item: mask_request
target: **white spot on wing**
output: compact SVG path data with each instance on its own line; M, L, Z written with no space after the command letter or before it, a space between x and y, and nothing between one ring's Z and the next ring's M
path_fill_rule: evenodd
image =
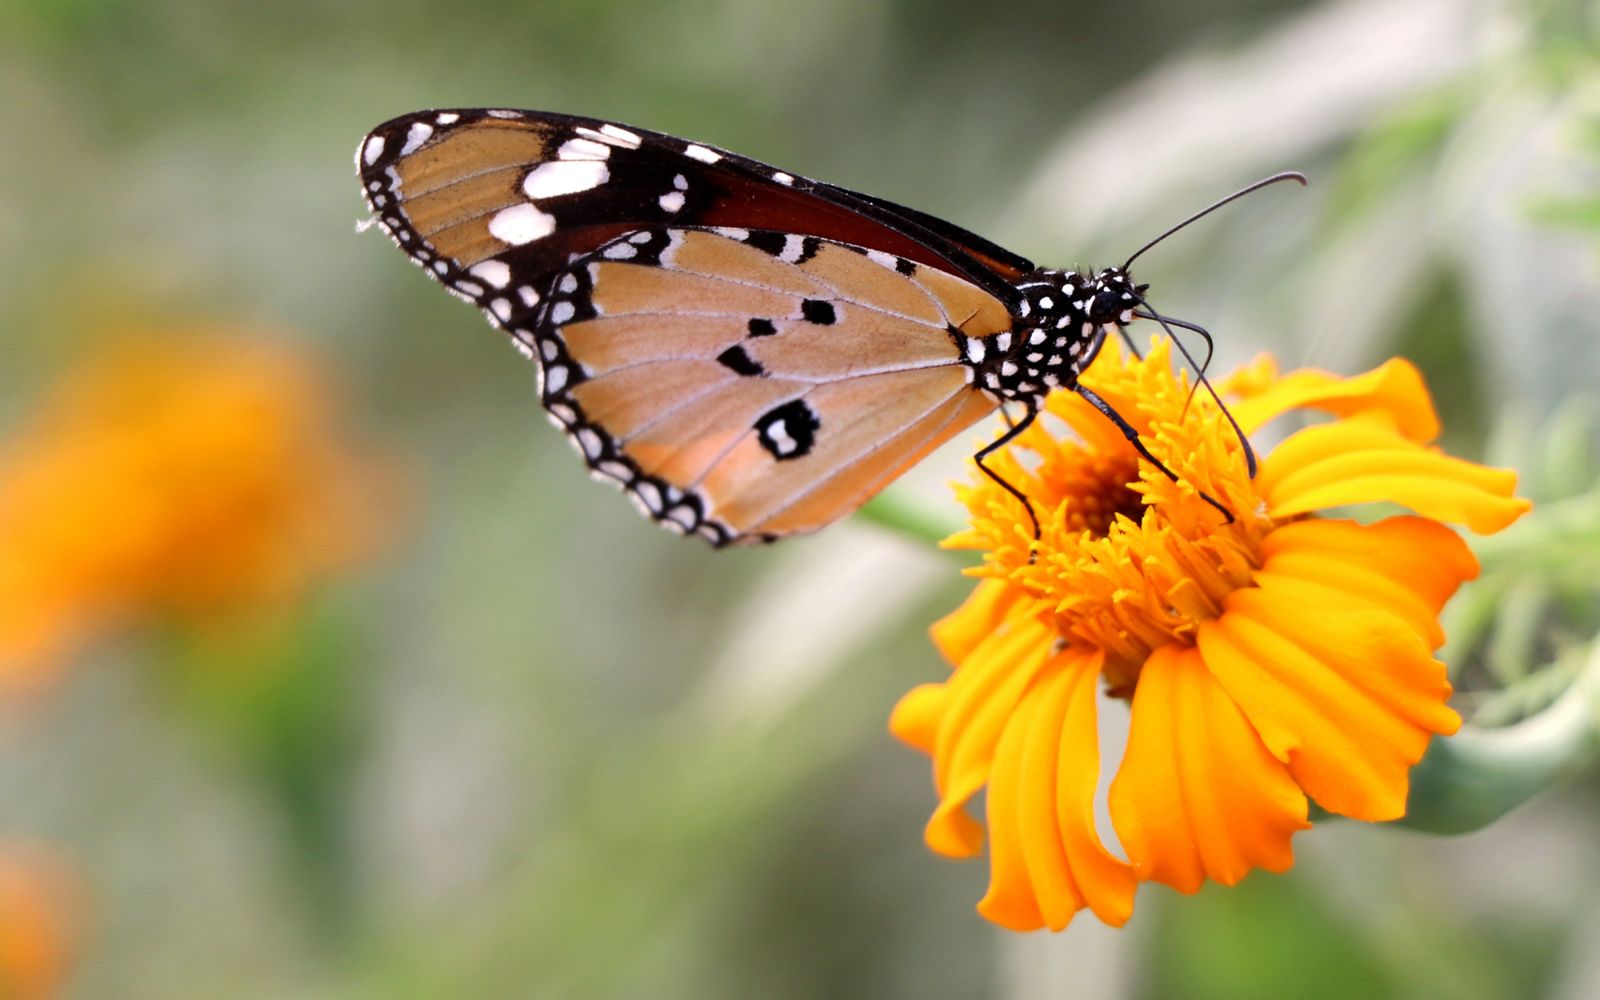
M592 460L598 458L602 449L602 441L597 432L591 428L585 427L577 431L577 436L586 457Z
M680 525L686 530L692 530L696 525L696 517L692 508L681 505L672 509L667 515L669 520Z
M469 273L496 288L504 288L510 282L510 267L503 261L491 259L480 262L469 269Z
M551 308L550 319L557 324L563 324L572 319L575 314L575 307L571 302L561 301L554 304Z
M662 508L662 497L660 491L652 482L642 481L635 488L636 493L652 514L659 514Z
M623 241L607 247L602 253L603 257L614 260L624 260L634 258L637 253L637 247Z
M410 126L405 143L401 150L401 156L406 156L416 151L433 133L433 127L425 122L415 122Z
M782 171L775 171L772 175L772 179L778 183L787 186L792 186L795 180L794 176Z
M536 200L585 191L603 184L610 178L607 163L593 160L558 160L541 164L528 174L523 183L523 189L528 197Z
M445 112L439 114L436 119L437 125L445 126L453 124L460 120L460 115L453 112Z
M871 260L886 268L893 269L897 267L898 259L895 255L878 250L868 250L866 255Z
M675 190L661 196L658 200L662 209L670 213L677 213L682 209L685 203L685 196L683 192Z
M550 393L558 392L564 389L568 375L566 367L561 365L552 365L547 369L545 377L545 390Z
M518 286L517 292L524 305L531 308L536 305L540 301L540 297L538 293L532 286L526 285Z
M723 157L715 151L701 145L691 143L686 145L684 152L686 156L704 163L713 164L717 162Z
M381 157L385 144L385 138L380 135L373 135L366 141L363 152L363 159L368 166L373 165Z
M561 161L603 161L609 157L611 147L604 143L581 137L567 140L558 148L557 156Z
M776 453L780 455L788 455L797 449L798 445L787 431L786 420L778 418L767 425L766 430L767 437L772 444Z
M788 234L785 238L785 244L778 258L781 262L793 264L799 261L804 252L804 237L794 234Z
M496 118L507 119L518 119L522 117L521 113L515 110L493 109L486 112L488 116Z
M613 124L608 123L600 126L600 131L617 142L629 148L639 148L642 141L640 136L630 131Z
M555 216L542 212L534 204L525 203L511 206L500 211L489 221L488 228L490 235L503 242L512 245L522 245L547 236L556 229Z
M511 304L508 299L498 298L492 301L489 306L492 313L502 322L508 322L511 315Z

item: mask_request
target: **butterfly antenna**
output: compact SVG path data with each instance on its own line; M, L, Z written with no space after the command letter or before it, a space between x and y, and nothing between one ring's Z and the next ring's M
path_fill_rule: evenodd
M1253 479L1257 472L1257 460L1253 449L1246 435L1228 408L1205 375L1205 366L1198 365L1188 350L1177 338L1167 318L1158 313L1145 299L1139 296L1137 300L1143 305L1147 317L1159 323L1197 374L1197 385L1203 385L1216 403L1234 431L1243 448L1249 477ZM1206 340L1208 347L1206 366L1210 363L1212 340L1208 332L1194 324L1173 320L1171 323L1201 334ZM1191 387L1191 398L1195 390Z
M1270 176L1247 186L1217 201L1166 230L1134 252L1122 266L1125 271L1134 260L1163 240L1214 211L1244 196L1267 186L1286 180L1294 180L1303 186L1307 185L1307 178L1299 172L1287 171Z

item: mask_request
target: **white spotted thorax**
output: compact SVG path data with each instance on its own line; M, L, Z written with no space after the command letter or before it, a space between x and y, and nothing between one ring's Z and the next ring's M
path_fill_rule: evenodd
M1013 312L1013 330L985 339L968 338L963 343L965 359L976 371L975 384L1009 401L1036 402L1054 388L1071 389L1096 356L1106 337L1132 321L1144 286L1134 286L1128 273L1114 266L1091 274L1073 270L1039 269L1015 285L1020 298Z

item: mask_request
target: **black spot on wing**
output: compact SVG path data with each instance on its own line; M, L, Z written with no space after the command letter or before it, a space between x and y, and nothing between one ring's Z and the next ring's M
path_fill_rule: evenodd
M807 299L802 302L802 315L806 321L819 325L833 325L837 319L835 308L832 303L825 300L813 299Z
M819 417L803 399L795 399L774 408L761 416L754 425L761 445L777 460L782 461L803 457L814 446L816 433L820 426Z
M740 375L747 376L764 376L766 372L762 365L749 355L742 346L735 345L722 352L716 359L719 363Z
M743 242L771 256L776 257L783 253L787 240L787 234L775 231L752 231L745 238Z
M751 318L746 326L751 337L762 337L775 335L777 331L775 325L770 319L762 318Z

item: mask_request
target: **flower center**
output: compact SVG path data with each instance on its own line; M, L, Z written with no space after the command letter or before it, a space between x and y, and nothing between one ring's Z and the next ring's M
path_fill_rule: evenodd
M1139 477L1136 456L1083 451L1078 472L1082 479L1073 485L1062 511L1063 525L1068 531L1088 532L1093 537L1102 538L1108 535L1117 515L1122 515L1135 522L1141 519L1144 507L1140 494L1131 487Z
M963 494L974 517L972 529L950 543L986 551L982 575L1003 579L1029 596L1062 641L1105 651L1104 676L1111 694L1130 695L1142 666L1155 648L1194 643L1201 623L1218 616L1229 593L1250 584L1260 562L1259 543L1273 524L1263 514L1234 433L1217 408L1203 397L1191 399L1187 383L1173 376L1163 348L1146 359L1099 364L1094 389L1138 430L1141 440L1177 477L1176 483L1140 457L1104 415L1074 394L1054 393L1044 408L1073 432L1065 436L1037 423L996 459L999 473L1031 499L1042 529L1036 542L1025 508L985 476ZM1231 521L1205 498L1227 505Z

